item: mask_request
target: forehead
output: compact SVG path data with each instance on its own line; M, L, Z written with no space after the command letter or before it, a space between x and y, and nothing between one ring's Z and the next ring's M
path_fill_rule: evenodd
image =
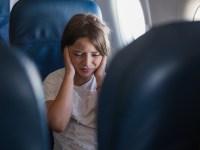
M72 50L78 50L86 52L98 52L98 51L95 47L87 37L82 37L84 38L80 38L77 40L75 42L71 47L74 49Z

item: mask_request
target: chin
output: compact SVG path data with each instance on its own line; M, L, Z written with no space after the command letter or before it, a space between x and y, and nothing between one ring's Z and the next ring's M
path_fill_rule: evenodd
M84 75L80 76L84 79L88 79L87 80L91 78L93 74L89 74L91 75Z
M78 76L83 79L86 80L90 79L92 77L93 73L88 74L84 73L78 73L79 75Z

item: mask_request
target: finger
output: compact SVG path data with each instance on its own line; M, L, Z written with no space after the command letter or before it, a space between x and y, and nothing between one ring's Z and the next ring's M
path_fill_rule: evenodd
M67 51L68 51L68 47L66 45L64 48L64 52Z
M68 47L65 47L64 52L65 57L66 61L70 62L69 49Z
M69 50L71 50L67 47L64 48L64 52L65 66L68 74L69 72L71 74L72 72L74 76L75 72L73 65L71 61L70 54Z
M101 76L105 74L105 70L107 61L107 56L103 56L102 60L101 61L100 65L96 71L95 75L96 73L96 76Z
M107 62L107 56L103 56L101 63L101 66L100 67L104 70L105 70Z
M67 45L64 49L64 58L67 58L68 53L68 49Z
M71 64L71 62L69 54L69 48L66 46L64 49L64 59L65 63L67 66Z
M104 56L102 60L102 65L105 66L107 62L107 56Z

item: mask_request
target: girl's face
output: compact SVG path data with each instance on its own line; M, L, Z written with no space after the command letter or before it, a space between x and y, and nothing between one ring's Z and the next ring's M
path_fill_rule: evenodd
M69 52L71 60L76 72L75 77L75 83L84 83L88 81L92 76L96 70L100 65L103 57L102 56L100 53L94 46L87 37L82 37L84 38L79 38L73 45L69 47Z

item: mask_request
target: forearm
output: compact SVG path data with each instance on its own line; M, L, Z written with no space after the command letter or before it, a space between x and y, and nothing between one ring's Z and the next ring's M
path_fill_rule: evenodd
M62 132L65 128L67 125L69 121L71 116L72 106L73 87L73 76L72 76L69 74L65 74L62 85L61 86L57 96L56 97L56 98L51 104L48 108L48 119L50 127L55 131L60 132Z

